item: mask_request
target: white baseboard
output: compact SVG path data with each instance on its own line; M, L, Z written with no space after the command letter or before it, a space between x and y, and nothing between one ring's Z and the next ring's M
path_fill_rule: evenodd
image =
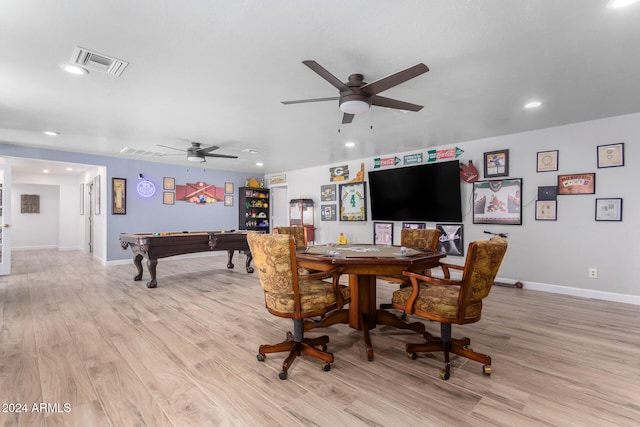
M631 304L636 305L640 305L640 296L608 292L602 291L568 287L534 282L522 282L524 289L536 290L546 292L595 299L616 302Z

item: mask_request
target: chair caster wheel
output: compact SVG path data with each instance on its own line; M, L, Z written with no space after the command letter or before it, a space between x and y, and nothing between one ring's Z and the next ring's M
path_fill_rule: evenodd
M407 353L408 358L412 360L416 360L417 358L417 354L415 353Z
M256 357L258 361L263 362L266 358L266 354L257 354L257 356Z
M321 350L326 352L328 347L326 346L328 345L324 344L321 346Z
M483 365L483 374L487 376L490 376L491 374L491 366L489 365Z
M287 378L287 373L285 372L280 372L278 375L279 379L284 380Z
M323 366L323 371L327 372L331 370L331 366L330 363L325 363Z
M405 321L407 317L406 313L402 313L400 317L400 319L404 321L404 319Z
M440 378L444 380L449 380L450 376L450 372L448 372L445 370L440 370L439 373Z

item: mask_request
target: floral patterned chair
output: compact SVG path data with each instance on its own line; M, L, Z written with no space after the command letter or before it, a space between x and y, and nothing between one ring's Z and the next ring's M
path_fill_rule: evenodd
M296 248L306 248L307 244L304 227L300 226L277 226L273 228L273 234L286 234L291 235L294 237Z
M401 246L421 250L427 249L430 250L436 250L441 232L437 229L417 229L403 228L401 231ZM393 275L391 276L379 276L378 279L399 284L401 288L406 287L411 285L410 279L403 275ZM392 308L392 305L388 303L384 303L380 305L380 309L387 309ZM423 274L427 274L429 272L423 272Z
M474 352L470 347L470 338L452 339L452 324L461 325L480 321L482 309L482 300L488 296L507 249L507 241L499 237L495 237L489 240L479 241L469 243L465 266L460 266L439 262L444 274L444 279L407 272L402 273L411 281L412 286L399 289L394 292L392 298L392 308L403 310L406 314L419 316L440 323L441 337L435 337L428 332L423 333L427 342L420 344L406 344L406 352L415 361L417 352L444 351L445 369L440 371L441 378L448 380L450 376L450 352L484 364L483 371L486 376L491 374L491 356ZM462 271L461 279L451 279L450 270Z
M326 335L316 338L304 338L304 319L322 315L339 308L350 301L350 291L347 286L339 285L341 268L301 276L296 267L295 245L293 236L284 234L270 234L248 233L247 239L264 293L266 309L272 314L279 317L294 319L294 333L288 332L285 341L272 345L260 345L258 352L257 359L264 362L267 353L289 352L278 378L286 380L289 368L297 355L304 354L323 360L323 369L329 371L334 359L333 354L326 351L326 345L330 339ZM332 278L332 281L323 281L327 278Z

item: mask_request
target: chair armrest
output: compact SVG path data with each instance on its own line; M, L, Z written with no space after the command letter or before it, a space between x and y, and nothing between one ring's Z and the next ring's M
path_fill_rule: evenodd
M454 265L456 264L451 264L443 262L439 262L439 267L441 267L443 271L443 273L446 279L450 279L450 270L464 271L464 266Z

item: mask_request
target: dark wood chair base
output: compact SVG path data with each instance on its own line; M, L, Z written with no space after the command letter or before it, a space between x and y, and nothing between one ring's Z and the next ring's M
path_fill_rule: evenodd
M416 359L416 353L440 351L444 352L445 364L445 368L440 372L440 376L445 380L449 379L451 366L450 359L450 353L456 354L463 357L479 362L483 364L483 373L490 376L491 370L491 357L487 355L473 351L470 347L470 339L466 337L458 339L453 339L446 341L427 332L424 332L425 343L411 344L413 343L406 344L406 351L411 359Z
M282 371L280 374L280 379L286 379L288 370L297 356L304 354L318 359L325 362L323 369L326 371L330 370L330 363L333 363L334 357L332 353L326 351L326 345L329 341L329 337L325 335L315 338L303 338L302 341L295 341L293 334L291 332L287 332L286 340L280 343L271 345L260 345L258 352L258 361L264 361L267 353L289 352L282 366Z

